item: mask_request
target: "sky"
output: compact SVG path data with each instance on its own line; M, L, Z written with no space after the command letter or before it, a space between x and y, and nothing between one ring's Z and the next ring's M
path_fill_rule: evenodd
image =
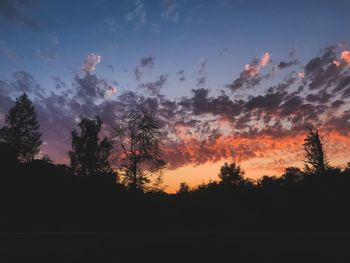
M78 1L56 0L0 0L0 124L4 124L4 116L19 94L26 92L35 104L44 138L41 154L47 154L56 162L69 163L67 152L70 148L70 132L75 128L80 116L92 117L98 114L104 123L103 134L108 135L118 119L128 111L146 109L155 113L159 119L166 138L163 153L169 168L163 173L167 192L175 192L181 182L186 182L193 186L216 179L221 165L226 161L236 161L243 167L246 176L255 179L263 175L281 175L287 166L303 166L303 141L308 127L318 128L323 139L326 153L331 164L343 167L349 160L350 146L349 132L350 124L349 98L350 94L350 30L350 0L271 1L223 0L216 1L178 0Z

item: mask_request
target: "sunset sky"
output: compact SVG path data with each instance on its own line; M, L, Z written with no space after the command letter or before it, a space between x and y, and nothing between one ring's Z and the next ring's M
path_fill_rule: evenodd
M251 0L148 0L109 1L27 0L0 0L0 125L4 124L4 116L19 94L26 92L35 104L44 138L41 154L48 154L54 162L69 163L67 152L70 148L70 133L76 126L79 116L100 116L104 123L103 135L107 135L121 116L128 111L146 109L155 113L159 119L166 139L163 148L163 155L169 165L164 174L164 182L169 192L174 192L182 181L193 186L216 179L221 165L226 161L234 160L242 166L247 177L254 178L264 175L281 175L287 166L303 166L303 141L307 127L318 127L331 165L345 165L350 159L350 29L350 0L275 1ZM112 158L114 164L118 161Z

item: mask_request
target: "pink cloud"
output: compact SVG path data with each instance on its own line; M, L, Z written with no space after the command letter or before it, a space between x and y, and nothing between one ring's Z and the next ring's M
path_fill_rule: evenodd
M86 58L84 62L84 67L83 65L82 70L86 71L87 72L92 72L94 71L97 64L101 63L101 56L98 55L94 53L90 53Z

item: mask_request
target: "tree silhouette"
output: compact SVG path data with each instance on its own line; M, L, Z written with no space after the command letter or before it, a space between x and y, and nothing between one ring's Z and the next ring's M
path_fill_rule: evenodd
M40 151L40 147L42 143L41 136L40 128L34 106L31 101L24 92L20 97L17 98L14 106L10 110L6 116L5 121L6 125L0 130L0 140L8 144L12 148L15 153L17 160L21 162L28 162L34 159L35 155Z
M299 167L287 167L285 170L285 171L281 178L283 180L283 184L288 185L295 184L301 182L304 178L304 174Z
M99 141L98 135L101 129L102 122L98 116L94 119L82 118L78 125L80 128L80 136L76 130L72 131L72 151L69 151L70 160L72 171L73 169L74 174L82 176L90 176L99 174L103 173L107 173L111 172L110 165L108 159L110 155L112 148L112 142L109 138L105 137L103 140Z
M279 187L281 182L281 178L279 178L276 176L270 176L264 175L258 180L257 184L259 187L268 188Z
M220 184L226 185L237 186L241 184L244 180L243 176L244 174L239 165L236 165L235 161L230 164L225 163L222 167L221 166L219 177L221 180Z
M121 169L124 183L131 189L145 190L147 184L151 182L151 175L165 167L165 162L160 157L160 146L162 142L160 130L158 123L154 116L148 112L133 112L128 115L124 121L118 123L118 124L114 130L114 136L120 145L124 157L121 162Z
M318 174L324 174L326 169L328 165L326 159L324 155L323 146L320 139L318 132L318 130L314 131L310 128L308 132L307 136L304 140L304 148L306 153L306 157L305 161L306 165L306 170Z
M179 191L178 189L177 194L185 194L190 192L190 188L188 184L184 182L181 182L179 187Z

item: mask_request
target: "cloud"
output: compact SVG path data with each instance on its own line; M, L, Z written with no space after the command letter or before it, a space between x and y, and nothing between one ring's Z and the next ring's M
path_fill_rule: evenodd
M97 99L104 98L105 95L110 86L105 80L101 79L99 79L96 75L88 73L83 77L81 77L77 75L76 74L73 86L74 84L76 95L75 93L75 98L81 100L83 104L84 103L89 103L94 100Z
M280 70L293 66L298 64L298 61L296 60L292 60L294 61L287 61L289 62L282 61L275 67Z
M240 74L239 78L235 79L231 84L225 86L230 89L232 91L236 91L244 87L249 88L253 87L257 85L261 82L262 78L259 75L261 68L267 65L270 61L270 59L271 55L267 52L265 52L260 59L254 58L251 62L251 63L245 65L244 69Z
M155 60L156 58L152 56L148 56L148 57L141 58L140 61L140 67L153 67L155 62Z
M114 65L106 65L107 68L110 69L111 72L115 72L115 70L113 66Z
M341 54L341 59L348 64L350 64L350 51L343 51Z
M259 62L259 64L261 67L266 65L270 60L270 54L267 52L265 52L262 56Z
M198 72L199 77L196 79L197 83L196 84L197 88L200 88L205 86L207 77L206 69L207 63L205 60L201 59Z
M159 76L159 79L153 82L140 83L139 88L147 90L151 95L155 95L159 94L161 89L162 89L169 76L170 75L167 75L163 74Z
M350 114L347 108L350 98L350 78L349 69L341 57L342 52L327 47L315 58L311 58L305 66L299 65L297 69L306 73L303 79L297 78L297 71L287 73L282 79L278 78L272 86L259 90L259 94L238 97L226 94L224 90L218 94L204 87L192 89L192 95L173 100L160 92L169 78L169 74L161 74L153 81L138 83L138 91L117 92L118 86L116 81L111 83L91 73L75 76L73 87L65 83L58 77L53 77L54 93L35 95L40 90L40 86L28 72L16 72L9 81L0 81L0 116L13 104L12 98L17 92L28 91L34 100L40 116L40 121L47 145L45 151L53 156L54 160L61 161L69 148L69 143L61 138L69 138L69 132L76 124L76 118L80 115L91 117L99 115L104 123L103 132L107 133L112 129L116 119L120 118L132 110L148 110L154 112L159 120L165 140L163 151L171 169L186 165L196 165L230 159L241 161L263 160L268 164L280 166L283 160L278 160L278 165L274 160L277 155L285 160L285 166L302 158L302 143L306 127L313 125L320 127L324 136L329 136L331 142L341 141L344 147L350 147L349 133L350 129ZM141 72L145 69L151 69L155 63L155 57L149 56L140 59L137 69ZM252 67L258 68L268 64L270 60L269 55L263 55L260 59L256 59L251 62ZM260 70L253 77L246 73L244 81L261 80L264 76ZM201 62L196 73L205 76L207 63ZM296 60L276 63L282 70ZM184 69L176 73L177 78L184 76ZM334 60L343 61L339 67L333 64ZM341 150L334 150L334 156L339 156Z
M88 55L85 60L82 69L83 70L86 72L90 73L94 71L97 64L101 63L101 56L98 55L94 53L92 53Z
M109 86L105 93L106 97L110 97L114 95L117 91L117 87L115 86Z
M135 29L137 29L144 25L146 21L146 12L142 1L140 0L136 0L135 2L135 6L134 10L126 14L124 18L127 21L134 21L134 19L137 23Z
M244 104L244 111L250 111L256 109L262 110L260 109L262 109L268 112L274 111L278 109L279 105L281 104L284 99L286 95L286 93L272 93L268 94L255 96L251 96L248 101Z
M218 56L221 57L228 52L228 48L225 48L219 52Z
M138 81L140 81L143 76L144 71L145 69L149 69L149 70L153 69L155 62L155 60L156 58L152 56L147 56L149 57L144 57L140 59L139 65L134 69L135 80Z
M179 70L177 73L178 79L178 81L182 82L186 80L185 73L186 72L182 69L183 70Z
M167 19L173 21L173 22L177 22L179 19L178 5L176 0L163 0L161 4L162 8L161 16L163 19Z

